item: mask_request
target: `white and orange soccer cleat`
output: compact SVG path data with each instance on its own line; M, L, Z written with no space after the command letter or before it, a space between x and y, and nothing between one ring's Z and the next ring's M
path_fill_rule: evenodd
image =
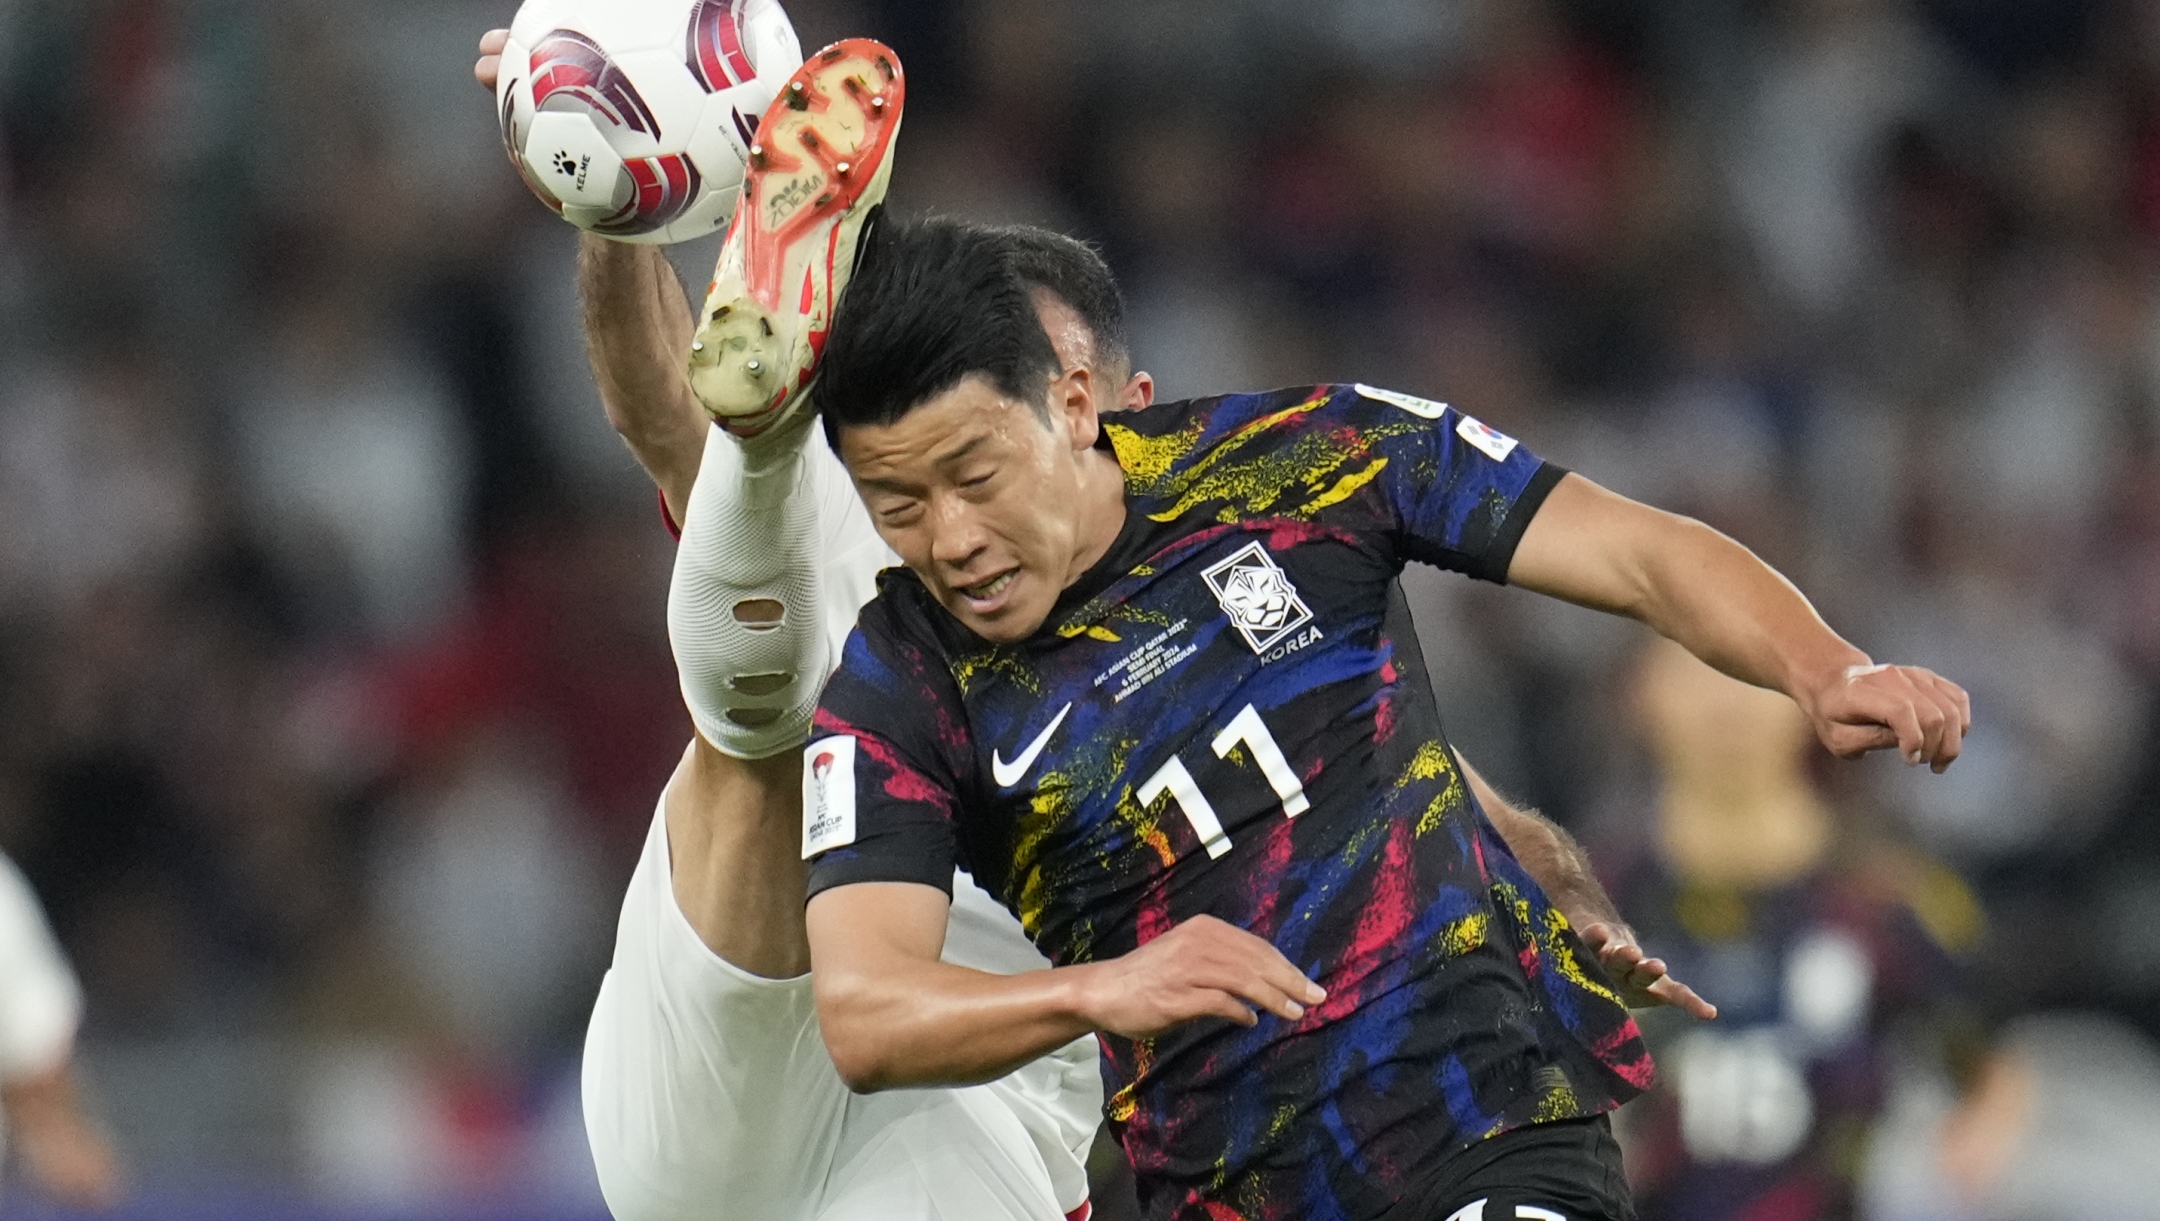
M805 386L814 374L839 299L852 272L866 222L885 197L904 98L904 83L897 55L869 39L847 39L814 54L795 72L765 113L752 146L742 196L720 255L687 368L690 386L707 411L738 437L754 437L803 416Z

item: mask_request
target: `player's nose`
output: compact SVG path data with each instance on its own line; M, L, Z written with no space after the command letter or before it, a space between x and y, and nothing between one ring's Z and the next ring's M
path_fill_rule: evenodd
M959 497L946 497L935 505L931 514L931 555L934 562L950 570L962 571L985 550L989 535L974 507Z

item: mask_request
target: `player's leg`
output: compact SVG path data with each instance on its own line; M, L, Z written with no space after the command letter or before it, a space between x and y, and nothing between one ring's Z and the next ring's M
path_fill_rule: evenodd
M809 976L772 977L731 958L770 968L796 958L801 934L800 882L787 880L788 859L799 856L799 815L777 816L728 780L730 771L747 777L761 765L722 758L718 767L700 767L693 746L669 786L622 906L614 958L594 1007L581 1072L587 1134L603 1192L618 1221L708 1221L726 1200L729 1215L808 1219L829 1168L849 1101L817 1034ZM692 918L719 935L708 940Z

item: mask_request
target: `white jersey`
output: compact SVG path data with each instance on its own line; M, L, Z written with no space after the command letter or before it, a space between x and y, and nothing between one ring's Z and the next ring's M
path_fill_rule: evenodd
M56 942L31 887L10 858L0 854L0 1083L43 1075L63 1066L71 1055L82 1006L80 987ZM0 1147L4 1147L6 1134L0 1127Z
M744 972L710 951L674 903L663 802L624 901L613 962L597 1000L586 1043L582 1085L587 1130L604 1194L618 1221L1045 1221L1086 1215L1085 1158L1099 1120L1102 1095L1095 1040L1090 1035L995 1082L979 1086L853 1094L840 1078L820 1037L809 976L774 981ZM835 659L879 569L897 561L877 538L843 468L816 434L807 442L826 523L825 624ZM1008 913L962 873L956 874L944 959L971 968L1008 974L1049 967Z

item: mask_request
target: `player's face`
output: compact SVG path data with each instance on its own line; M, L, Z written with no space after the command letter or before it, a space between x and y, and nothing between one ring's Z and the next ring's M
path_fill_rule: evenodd
M1059 595L1106 548L1101 480L1086 473L1097 431L1094 409L1085 392L1086 371L1069 369L1049 382L1049 418L1029 404L1009 399L986 378L974 374L889 425L843 428L839 449L881 535L948 611L978 635L999 642L1023 640L1045 622ZM1110 503L1121 521L1122 499Z

